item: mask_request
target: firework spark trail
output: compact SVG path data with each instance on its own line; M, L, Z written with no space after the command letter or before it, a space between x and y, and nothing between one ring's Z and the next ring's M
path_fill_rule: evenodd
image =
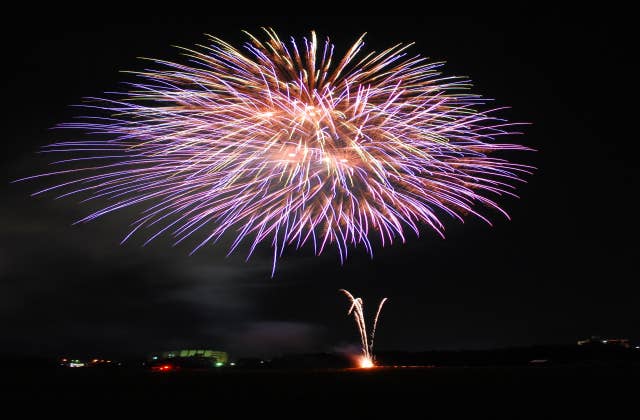
M319 43L313 31L309 40L282 42L274 31L266 28L266 42L250 34L244 52L211 35L209 45L183 51L188 64L146 58L160 69L131 72L139 79L127 91L110 93L108 98L90 98L91 104L83 105L95 115L58 126L109 138L61 142L44 147L44 152L72 155L56 162L67 168L23 179L51 176L76 177L35 193L60 190L60 197L82 195L85 201L105 199L112 203L77 222L87 222L111 212L133 206L144 206L124 241L135 232L150 231L146 243L164 233L171 233L178 244L200 231L205 233L192 252L230 232L235 237L228 253L232 253L245 238L249 243L248 259L260 242L270 242L274 250L272 276L277 260L288 246L299 248L310 241L318 255L330 244L335 244L342 262L351 246L361 245L373 255L372 237L377 236L383 246L399 238L404 243L407 228L419 235L420 225L427 225L443 237L443 213L460 220L469 213L489 222L476 207L489 207L507 215L489 195L515 195L511 184L533 168L488 155L496 151L529 149L519 145L496 142L498 136L513 134L515 125L493 115L500 109L480 110L489 100L467 92L471 84L464 78L442 76L438 69L442 65L405 52L410 45L398 44L379 53L363 53L363 34L340 60L334 59L334 46L327 40Z
M379 305L375 316L372 331L371 333L370 350L373 361L373 352L374 338L380 313L384 304L387 300L385 296L381 301Z
M355 298L351 293L344 289L338 289L342 292L350 299L351 305L348 312L348 316L353 313L360 336L362 349L362 357L360 363L361 367L370 367L374 366L374 360L373 347L376 328L382 308L387 299L386 297L382 299L378 307L374 320L373 326L370 337L367 335L367 331L364 313L363 302L361 298Z

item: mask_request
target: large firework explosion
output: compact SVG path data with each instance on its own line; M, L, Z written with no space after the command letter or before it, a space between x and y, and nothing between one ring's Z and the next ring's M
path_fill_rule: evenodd
M274 31L267 28L264 42L250 34L242 51L211 35L209 45L184 50L186 64L148 58L158 69L133 72L138 79L126 91L92 99L86 106L93 115L59 127L83 130L86 140L55 143L46 147L44 151L72 153L57 163L71 165L67 169L36 176L69 175L73 177L41 191L62 190L60 197L83 193L86 200L107 199L110 204L78 221L85 222L128 206L144 206L123 242L143 228L150 230L146 243L167 232L179 243L197 232L204 233L192 252L230 232L234 237L230 253L245 239L249 242L248 257L259 243L269 241L274 250L274 265L286 247L312 243L317 255L329 244L335 244L342 262L350 245L363 245L371 255L374 235L384 245L398 239L404 241L407 228L418 234L422 224L443 235L444 227L440 219L444 214L460 219L469 213L488 221L476 207L495 209L507 215L489 195L513 194L511 184L530 168L488 155L492 152L527 148L495 141L498 136L514 134L513 125L493 115L497 109L482 110L488 100L468 92L468 79L441 76L441 64L405 53L409 45L398 44L381 52L363 52L363 34L341 58L334 57L334 46L327 40L319 43L313 31L309 40L282 42Z

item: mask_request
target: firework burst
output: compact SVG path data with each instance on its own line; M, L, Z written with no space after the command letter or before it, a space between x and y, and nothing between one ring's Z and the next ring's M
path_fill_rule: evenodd
M179 243L199 232L203 234L192 252L230 232L233 238L229 254L244 240L248 241L248 258L260 242L270 242L274 252L273 268L286 247L311 243L318 255L330 244L336 246L342 262L351 246L363 245L369 254L373 253L372 239L377 236L383 246L398 239L404 242L407 229L418 234L421 226L428 226L442 236L444 227L440 219L444 214L460 219L469 213L489 222L477 207L503 211L491 196L514 193L512 184L531 168L489 155L497 151L527 149L518 145L497 142L496 137L514 133L512 124L494 116L496 109L481 110L488 101L467 91L471 84L464 78L441 76L439 64L405 52L410 45L397 44L381 52L364 52L362 36L338 59L329 40L320 43L313 31L309 39L281 41L273 29L265 29L265 41L250 34L242 51L211 35L209 45L184 50L185 64L147 58L157 68L136 72L137 82L130 83L127 91L91 99L92 116L59 127L83 130L86 140L50 144L43 151L72 154L55 163L71 165L64 169L33 177L63 175L72 177L39 192L61 190L60 197L81 194L85 200L108 199L108 205L78 221L85 222L124 208L141 205L141 213L122 242L137 232L148 231L146 243L166 232Z

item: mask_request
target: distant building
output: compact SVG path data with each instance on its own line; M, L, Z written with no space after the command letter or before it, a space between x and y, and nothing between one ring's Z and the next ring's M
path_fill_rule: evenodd
M618 346L626 348L630 348L631 346L629 339L621 338L602 338L598 336L592 336L586 339L577 341L577 345L581 346L598 344L607 345Z
M84 360L76 359L65 358L61 358L59 361L59 366L64 367L73 368L86 367L88 363Z
M180 350L175 350L167 351L157 354L151 355L149 358L151 362L165 360L165 361L173 359L175 360L194 359L205 359L211 362L211 364L217 367L228 365L228 356L227 352L208 349L182 349Z

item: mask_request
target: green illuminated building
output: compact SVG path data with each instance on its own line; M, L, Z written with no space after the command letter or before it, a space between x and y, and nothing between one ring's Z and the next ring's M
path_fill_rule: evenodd
M150 359L155 360L185 359L189 358L209 359L218 367L227 365L228 361L228 354L223 351L219 351L208 349L182 349L180 350L174 350L162 352L158 355L153 355Z

